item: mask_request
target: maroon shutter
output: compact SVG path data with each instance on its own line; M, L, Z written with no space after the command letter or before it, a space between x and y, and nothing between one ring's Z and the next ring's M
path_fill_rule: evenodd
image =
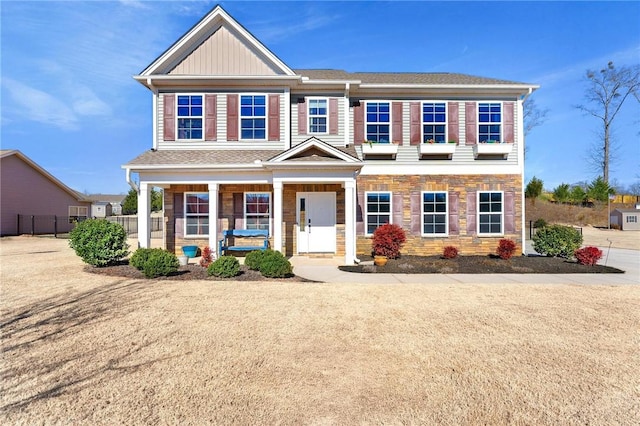
M176 237L184 237L184 206L183 193L174 193L173 208L174 208L175 232Z
M515 220L515 196L514 192L508 191L510 192L504 192L504 233L516 233Z
M467 235L476 235L476 191L471 191L467 193Z
M459 235L459 212L458 208L459 192L449 192L448 195L449 221L449 235Z
M393 102L392 107L392 132L393 142L398 142L401 146L403 142L402 126L403 122L403 107L401 102Z
M505 102L503 105L504 110L503 112L503 116L504 130L502 143L514 143L514 102Z
M402 194L397 194L392 194L392 223L401 227L403 227L403 199Z
M164 94L164 116L163 120L164 138L165 141L173 141L176 139L175 136L176 123L175 122L175 94Z
M364 106L362 103L353 107L354 121L354 145L361 145L365 139L364 126Z
M465 102L465 113L466 145L475 145L477 142L477 137L476 114L476 102Z
M233 229L244 229L244 197L243 193L233 193L233 215L234 219L233 223L234 227Z
M448 102L448 140L444 142L454 141L459 145L459 106L458 102Z
M217 138L217 96L213 94L205 94L205 140L210 141L215 141Z
M364 222L365 209L364 200L364 192L360 190L361 191L357 191L357 197L356 220L356 235L365 235Z
M338 134L338 98L329 98L329 134L333 135Z
M411 102L410 105L410 145L419 145L421 142L421 131L420 127L421 122L420 103L418 102Z
M227 97L227 141L238 141L239 122L238 121L238 95L230 94Z
M306 98L301 98L303 102L298 102L298 135L307 135L307 107Z
M270 94L268 97L269 101L268 122L269 129L268 130L268 141L280 141L280 95L276 94Z
M415 191L410 193L410 233L417 236L421 235L421 218L422 212L421 193Z

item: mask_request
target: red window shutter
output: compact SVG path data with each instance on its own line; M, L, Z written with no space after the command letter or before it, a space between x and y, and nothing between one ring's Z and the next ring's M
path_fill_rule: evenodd
M230 94L227 97L227 141L238 141L239 122L238 121L238 95Z
M269 98L268 125L269 125L268 134L268 141L280 141L280 95L276 94L270 94L268 98Z
M416 191L410 193L410 214L411 218L410 227L410 234L420 236L422 232L421 227L421 221L422 209L421 196L420 192L414 192Z
M401 102L392 102L392 138L393 142L398 142L401 146L403 142L402 123L403 125L403 107Z
M459 106L458 102L449 102L447 106L448 110L448 140L445 142L454 141L459 145Z
M213 94L205 94L205 140L210 141L215 141L217 138L217 96Z
M449 221L449 235L459 235L459 205L458 207L459 193L457 192L450 192L448 195Z
M302 98L303 102L298 102L298 135L307 135L307 106L306 99Z
M364 218L364 213L365 209L364 202L364 192L360 190L357 193L357 197L356 220L356 235L365 235Z
M467 235L476 235L476 191L471 191L467 193Z
M465 113L466 145L475 145L477 142L477 136L476 113L476 102L465 102Z
M333 135L338 134L338 98L329 98L329 134Z
M410 145L419 145L421 142L421 119L420 102L411 102L410 105Z
M403 227L403 199L402 194L392 194L392 210L393 208L392 215L392 223L401 227Z
M514 137L514 102L505 102L503 105L503 116L504 130L502 143L513 143L515 138Z
M173 141L176 139L175 136L176 125L175 118L175 94L164 94L164 112L163 125L164 141Z
M233 193L233 215L234 219L233 223L234 229L244 229L244 193Z
M362 102L356 106L353 107L354 119L354 145L360 145L364 142L365 138L364 127L364 106Z
M510 191L511 192L504 192L504 233L516 233L515 220L515 193Z
M184 204L183 193L174 193L173 206L174 206L175 236L178 237L184 237Z

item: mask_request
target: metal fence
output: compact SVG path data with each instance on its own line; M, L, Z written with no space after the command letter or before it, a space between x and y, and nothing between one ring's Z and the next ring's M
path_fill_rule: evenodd
M17 215L17 234L44 235L53 235L57 237L61 234L68 234L75 226L78 221L65 216L47 215ZM123 226L129 237L133 238L137 237L138 229L137 216L111 216L106 218L108 221L118 223ZM163 234L163 217L151 217L149 223L152 238L162 238Z
M529 239L532 239L533 237L536 233L539 228L536 228L533 221L530 221L529 224ZM583 233L582 227L573 226L573 228L579 231L581 236Z
M129 237L137 237L138 233L138 225L137 216L110 216L106 218L109 221L117 223L123 226ZM163 234L163 217L159 217L150 217L149 222L149 226L151 233L151 238L162 238Z

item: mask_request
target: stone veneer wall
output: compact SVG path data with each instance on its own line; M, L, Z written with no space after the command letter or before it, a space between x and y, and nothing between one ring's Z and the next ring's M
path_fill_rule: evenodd
M406 232L407 240L400 253L411 255L441 255L444 247L450 245L457 247L461 255L482 254L495 253L500 238L508 238L516 242L518 253L522 253L522 219L523 215L522 196L522 177L518 175L465 175L461 176L449 175L412 175L392 176L386 175L376 176L362 175L357 178L358 208L358 221L363 220L366 213L364 193L368 191L392 191L392 222L401 225ZM481 237L467 232L467 193L479 191L499 191L512 192L514 196L514 230L499 237ZM444 191L458 194L458 234L445 237L424 237L412 230L411 198L422 191ZM363 222L356 225L357 233L357 254L371 255L371 236L365 236ZM394 198L401 195L401 202ZM400 224L400 215L399 208L402 212ZM503 195L503 212L505 208Z

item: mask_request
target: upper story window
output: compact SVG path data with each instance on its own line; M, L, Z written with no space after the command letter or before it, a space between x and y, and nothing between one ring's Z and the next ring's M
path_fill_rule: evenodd
M270 225L270 193L244 193L244 200L245 224L245 229L257 229L269 231Z
M423 231L423 235L434 236L442 236L447 235L447 192L422 192L422 206L423 212L422 217Z
M367 235L370 235L380 226L391 222L391 192L366 192L366 231Z
M481 143L490 142L501 142L502 112L502 107L500 103L478 103L478 139Z
M312 99L314 98L308 100L309 131L310 133L321 134L327 133L328 112L327 105L327 99Z
M184 211L185 219L185 236L203 236L209 234L209 193L191 193L187 192L185 195L185 207Z
M203 138L203 97L200 95L179 95L177 103L177 115L178 139L194 139L198 140Z
M503 192L478 192L478 235L501 235L503 232Z
M241 95L241 139L262 140L266 139L266 96L262 95Z
M446 143L446 103L426 102L422 104L422 123L423 137L422 141L425 143Z
M391 143L390 133L391 123L390 104L389 102L366 102L366 140L381 143Z

